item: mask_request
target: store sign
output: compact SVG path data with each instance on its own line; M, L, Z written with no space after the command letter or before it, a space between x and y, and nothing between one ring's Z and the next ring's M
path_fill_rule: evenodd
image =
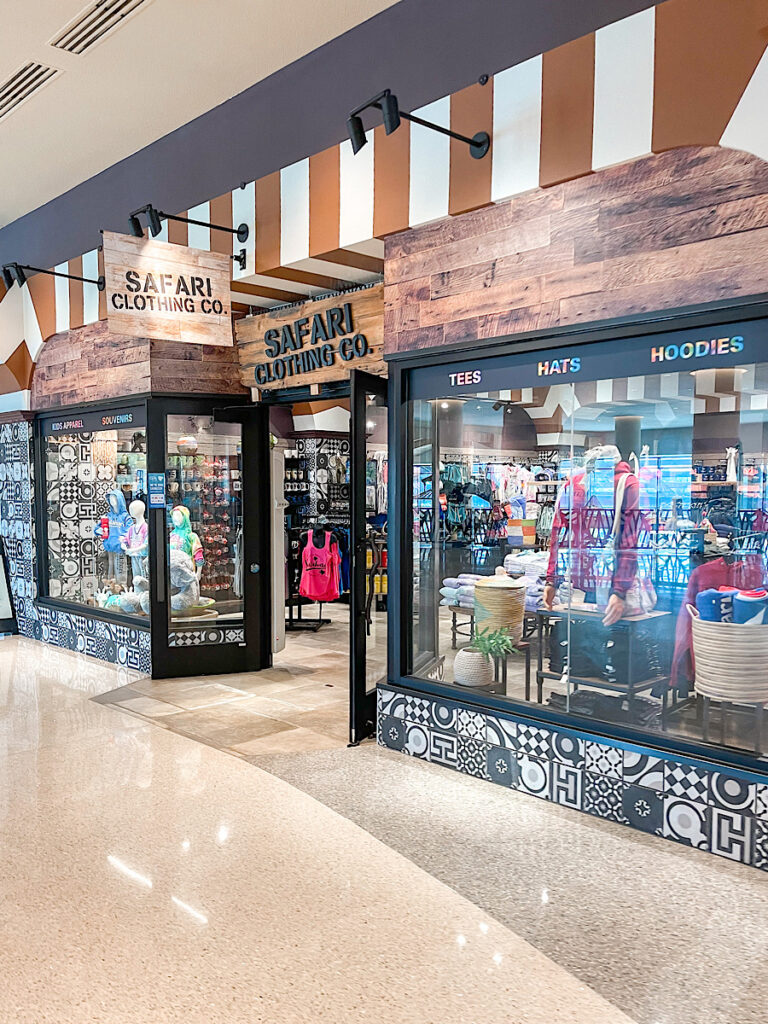
M756 362L763 358L768 344L768 319L758 319L746 322L722 324L705 333L699 328L662 332L652 335L629 337L533 352L520 351L504 356L498 356L422 368L413 371L411 377L411 398L425 398L453 393L525 388L581 381L592 381L649 374L725 368Z
M110 332L154 339L212 345L229 346L233 344L230 303L231 262L226 255L110 232L103 232L103 245L107 314Z
M88 432L97 432L120 428L128 429L133 428L143 428L146 422L145 407L134 407L110 412L87 412L65 417L47 418L42 421L43 435L48 436L74 434Z
M269 390L344 379L352 368L364 369L373 373L386 374L382 355L383 333L383 285L376 285L368 289L300 305L243 319L235 325L241 376L244 385Z

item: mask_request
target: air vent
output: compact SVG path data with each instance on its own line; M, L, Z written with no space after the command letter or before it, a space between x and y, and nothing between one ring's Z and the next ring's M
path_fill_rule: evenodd
M123 24L125 20L148 2L148 0L97 0L71 22L51 41L51 45L74 54L82 54L102 40L111 32Z
M9 114L53 77L57 74L59 70L35 63L29 63L0 85L0 120Z

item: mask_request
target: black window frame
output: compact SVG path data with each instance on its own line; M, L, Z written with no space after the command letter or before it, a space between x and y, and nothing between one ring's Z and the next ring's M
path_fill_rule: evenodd
M456 363L458 357L473 368L481 368L486 359L588 344L632 337L648 337L668 331L700 328L707 330L732 321L748 321L768 318L768 295L761 294L736 302L732 300L543 331L533 331L486 340L468 335L466 340L433 349L387 355L391 380L390 457L395 460L394 471L390 470L391 507L397 511L396 527L391 531L389 556L392 578L399 581L397 599L391 602L389 630L389 684L415 696L424 695L472 706L480 710L591 735L634 746L765 774L768 769L768 754L762 758L702 741L673 737L554 711L543 705L533 705L490 695L474 694L441 682L422 679L412 675L412 605L413 601L412 464L413 455L409 409L411 374L416 370Z
M110 611L61 598L51 597L49 593L49 556L47 538L47 509L45 463L45 442L44 425L51 420L75 417L80 414L109 413L140 407L144 410L144 428L148 448L148 423L150 396L144 394L108 401L87 403L50 410L43 410L36 414L33 428L34 499L35 509L33 519L35 531L35 547L37 574L37 590L36 603L42 607L105 621L135 629L150 630L151 615L144 620L120 611ZM147 449L147 466L150 453Z

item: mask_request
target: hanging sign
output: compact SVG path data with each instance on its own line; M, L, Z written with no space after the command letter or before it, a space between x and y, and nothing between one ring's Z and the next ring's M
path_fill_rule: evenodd
M382 353L383 337L383 283L370 288L257 315L237 321L235 328L241 377L244 386L270 390L345 379L351 369L364 369L374 374L387 375Z
M231 260L223 254L105 231L103 241L106 306L110 331L116 334L210 345L229 346L233 344L230 303Z

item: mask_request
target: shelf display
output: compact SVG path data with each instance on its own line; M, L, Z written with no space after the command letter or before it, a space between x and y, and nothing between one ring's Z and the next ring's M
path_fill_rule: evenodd
M135 539L138 520L130 513L143 511L146 494L146 439L143 408L135 407L107 415L94 411L70 418L47 419L42 424L45 539L45 591L49 597L111 612L147 616L139 601L122 595L135 592L137 579L146 579L146 565L130 558L125 546L129 537ZM103 422L126 422L126 427L103 429ZM146 555L146 525L144 521L145 551Z
M167 417L166 487L168 510L168 539L172 590L170 611L174 631L198 624L201 619L214 619L228 623L241 623L243 614L242 507L241 429L238 424L218 423L210 416L171 416Z

